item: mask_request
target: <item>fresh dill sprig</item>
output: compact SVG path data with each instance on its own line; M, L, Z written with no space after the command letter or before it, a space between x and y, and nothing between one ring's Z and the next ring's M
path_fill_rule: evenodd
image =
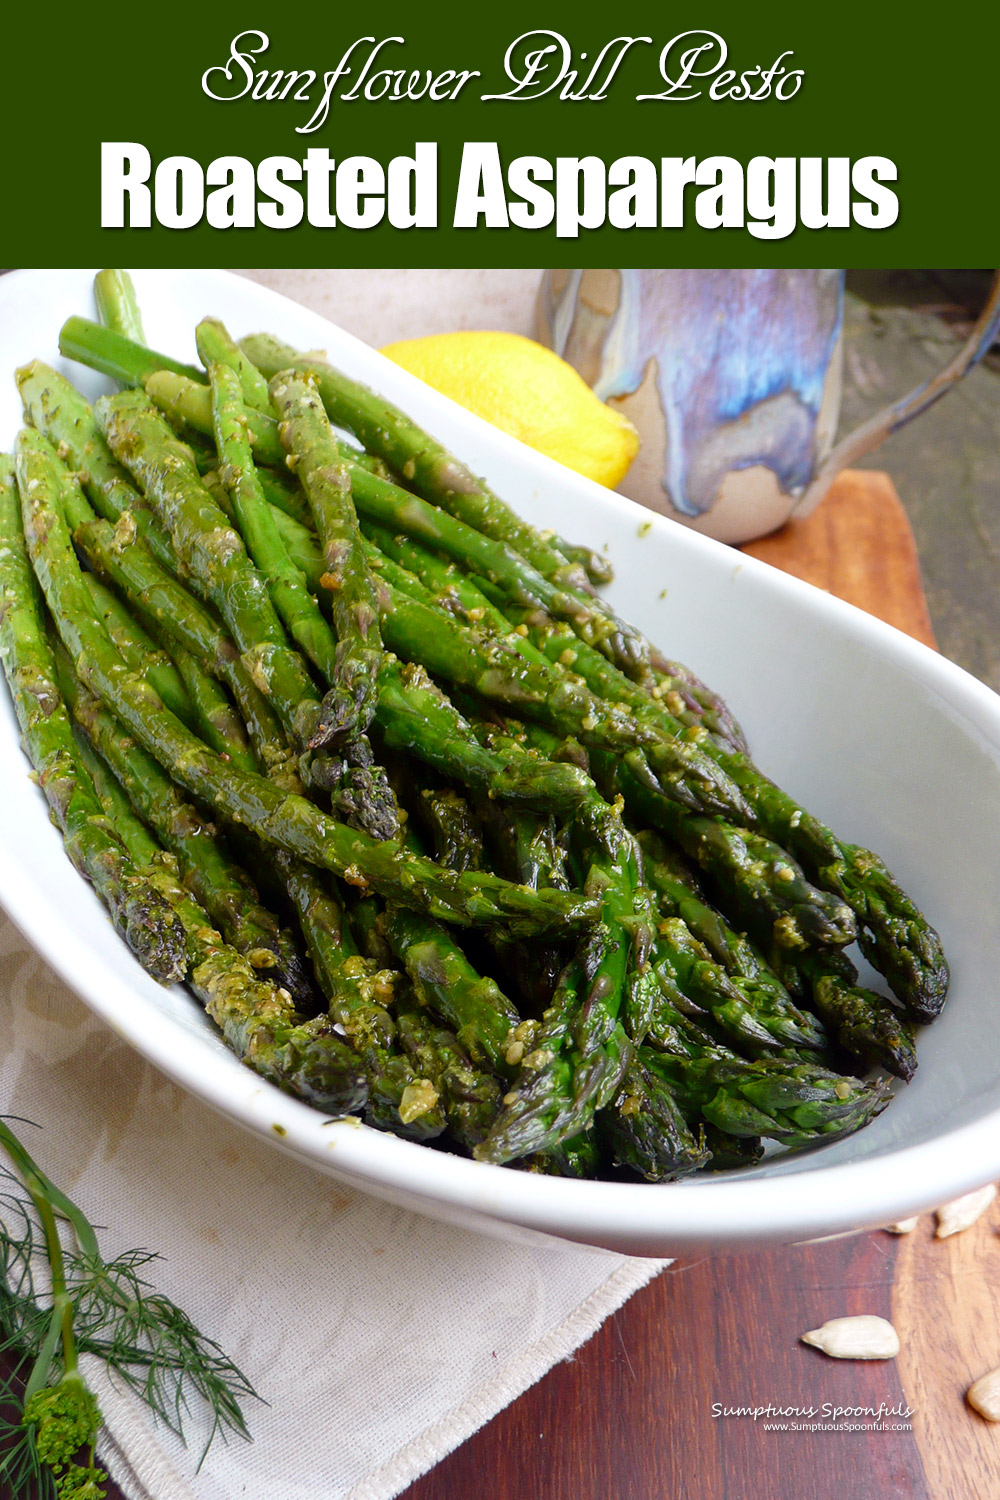
M79 1349L98 1356L144 1401L170 1430L183 1440L183 1422L193 1396L206 1405L213 1421L201 1458L217 1434L231 1433L250 1438L240 1401L257 1396L251 1384L214 1341L201 1334L184 1311L168 1299L153 1291L138 1271L160 1257L153 1253L134 1249L109 1262L74 1258L70 1263L80 1294L77 1300L77 1340Z
M214 1341L201 1334L183 1311L152 1288L139 1272L159 1257L139 1249L105 1262L93 1226L80 1209L46 1177L6 1121L0 1119L0 1143L16 1170L0 1169L0 1181L11 1185L0 1192L0 1350L14 1357L25 1376L23 1392L15 1378L0 1382L0 1494L18 1500L103 1500L106 1475L94 1463L94 1449L102 1421L97 1402L77 1367L82 1352L98 1356L112 1374L148 1404L155 1416L184 1441L184 1421L194 1401L205 1407L212 1421L198 1467L217 1434L250 1437L240 1402L257 1396L248 1380ZM36 1285L35 1267L46 1263L50 1288L42 1294ZM76 1247L64 1247L58 1224L68 1226Z

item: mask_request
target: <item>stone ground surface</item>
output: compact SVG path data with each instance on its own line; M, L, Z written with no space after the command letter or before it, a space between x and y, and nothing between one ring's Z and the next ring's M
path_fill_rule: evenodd
M942 652L1000 691L1000 363L995 352L936 405L890 439L864 465L888 470L909 513L916 537L931 616ZM987 277L971 273L961 277L944 273L856 273L850 277L845 324L845 384L840 431L844 432L882 404L928 379L952 356L968 329L967 308L977 310L984 296Z

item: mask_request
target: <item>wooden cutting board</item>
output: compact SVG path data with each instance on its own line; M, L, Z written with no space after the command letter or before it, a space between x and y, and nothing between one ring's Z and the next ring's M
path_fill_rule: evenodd
M920 567L910 523L888 474L871 471L848 471L841 474L821 506L806 520L791 522L775 534L744 546L743 551L852 603L932 647L936 646L921 580Z
M1000 1364L1000 1208L996 1207L966 1233L938 1242L930 1215L907 1237L880 1232L813 1245L677 1262L605 1324L573 1361L559 1366L405 1494L404 1500L753 1500L962 1500L1000 1496L1000 1431L967 1409L963 1393L974 1378ZM843 475L815 515L744 549L871 612L928 644L934 645L912 533L890 479L882 473L858 471ZM713 1416L713 1405L754 1407L775 1406L907 1407L913 1412L904 1431L767 1431L762 1418ZM892 1363L833 1361L797 1342L800 1334L834 1316L866 1312L890 1318L903 1347Z

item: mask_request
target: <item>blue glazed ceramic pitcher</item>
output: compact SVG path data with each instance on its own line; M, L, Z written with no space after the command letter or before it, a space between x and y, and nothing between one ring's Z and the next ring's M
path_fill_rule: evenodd
M766 534L792 517L807 514L824 495L835 477L947 390L989 347L1000 324L1000 277L968 343L942 373L834 446L841 395L843 272L834 270L604 270L546 271L538 305L540 337L577 368L602 399L611 401L631 419L642 436L640 452L620 489L632 498L723 541L737 543Z

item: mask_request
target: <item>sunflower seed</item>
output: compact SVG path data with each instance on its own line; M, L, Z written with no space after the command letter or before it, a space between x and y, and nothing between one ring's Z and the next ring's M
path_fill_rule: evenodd
M984 1187L941 1206L936 1213L937 1221L936 1238L943 1238L967 1229L983 1214L993 1201L997 1193L996 1184L989 1184Z
M886 1231L898 1235L903 1235L911 1233L917 1228L919 1221L919 1216L913 1216L884 1226Z
M966 1394L966 1398L969 1404L986 1419L993 1422L1000 1421L1000 1367L978 1378L969 1388Z
M801 1336L801 1342L819 1349L831 1357L843 1359L889 1359L898 1354L900 1346L898 1336L891 1323L875 1314L833 1318L820 1327Z

